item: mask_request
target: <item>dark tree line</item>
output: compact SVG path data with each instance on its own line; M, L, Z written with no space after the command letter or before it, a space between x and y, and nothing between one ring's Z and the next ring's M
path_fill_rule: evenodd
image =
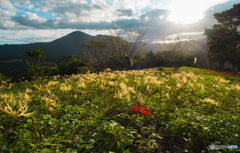
M26 53L29 59L27 60L26 61L26 62L28 66L28 71L22 75L16 76L13 79L13 81L15 81L22 78L23 77L28 80L31 80L32 78L39 77L59 75L68 75L81 73L85 73L90 70L84 63L82 60L74 58L71 56L62 56L59 60L59 61L55 63L45 62L44 59L47 58L41 54L44 52L41 48L36 48L36 51L34 51L31 47Z

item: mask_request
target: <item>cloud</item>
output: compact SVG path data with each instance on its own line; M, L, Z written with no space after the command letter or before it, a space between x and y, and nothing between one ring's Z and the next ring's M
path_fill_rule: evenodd
M141 21L146 22L147 20L147 22L151 21L149 22L156 21L154 22L162 21L160 22L165 21L166 21L166 17L168 17L170 13L170 11L169 10L157 9L153 9L155 10L148 11L145 13L141 15L140 16ZM162 20L159 20L160 19Z
M170 21L167 18L172 11L164 9L159 9L162 4L168 2L151 2L154 0L123 0L119 1L115 0L92 0L89 4L84 0L49 0L45 1L33 0L28 0L24 1L20 0L11 0L11 5L17 6L17 12L25 12L25 14L23 15L14 15L18 13L12 11L0 9L0 16L5 19L0 19L0 29L9 30L7 29L18 30L24 30L28 31L32 29L46 31L60 29L58 30L72 29L84 31L88 31L88 33L97 34L101 32L95 30L101 30L103 31L113 23L114 23L120 26L126 26L130 25L135 26L142 26L149 29L146 38L149 39L160 39L174 34L178 34L181 36L200 36L199 33L204 32L204 27L211 28L216 22L212 15L216 12L220 12L231 8L236 0L229 1L223 4L213 5L214 3L203 13L203 18L197 22L185 25L181 25ZM31 12L26 12L25 7L36 11L35 13ZM45 16L52 13L52 19L45 18L41 15ZM6 0L4 2L0 0L0 6L6 5L5 3L10 2ZM184 35L180 33L190 33ZM197 33L191 33L193 32L199 32ZM38 32L35 36L37 37Z
M110 22L104 22L106 21L98 22L68 22L67 20L63 20L60 18L59 18L48 20L39 17L34 13L28 13L27 15L17 16L12 17L12 20L16 22L21 25L26 26L33 28L40 29L100 29L98 30L106 29L107 26L109 26Z
M7 40L13 42L23 42L27 43L38 42L49 42L59 38L72 32L73 31L74 31L73 29L59 30L39 30L33 29L35 30L27 30L21 31L9 30L8 31L0 30L0 39ZM27 32L27 36L26 34Z
M15 23L11 21L4 20L0 20L0 29L6 29L13 28L15 25Z
M2 10L0 7L0 14L1 18L9 17L14 15L16 14L12 12L7 10Z
M0 0L0 6L3 8L12 9L16 8L12 5L12 3L7 0Z
M118 13L115 13L119 16L132 16L134 14L134 10L130 8L128 9L117 9L116 12Z
M35 7L33 6L35 5L31 4L26 7L29 9L33 9Z

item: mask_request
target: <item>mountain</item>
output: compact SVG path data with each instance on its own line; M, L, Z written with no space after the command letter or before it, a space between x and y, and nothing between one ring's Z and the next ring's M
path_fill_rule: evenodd
M83 56L83 51L80 46L81 46L81 43L85 43L88 42L89 38L94 38L99 39L109 37L105 35L101 35L93 36L89 35L80 31L76 31L57 39L51 42L44 42L25 44L0 45L0 73L2 73L11 76L22 73L22 72L26 71L27 67L27 65L24 60L28 58L27 57L25 51L29 50L31 47L34 51L38 47L42 49L44 51L43 55L47 56L46 57L45 61L50 62L54 62L58 61L61 56L71 55L76 58L79 58Z
M55 40L51 42L38 43L22 44L2 45L0 45L0 61L4 60L19 59L23 59L27 58L25 51L29 50L31 47L34 51L38 47L39 47L44 51L43 55L47 56L46 61L51 62L56 62L61 56L68 55L79 55L80 57L84 54L81 48L81 43L85 43L88 42L89 38L95 38L100 39L108 36L103 35L93 36L87 34L80 31L76 31L67 35Z

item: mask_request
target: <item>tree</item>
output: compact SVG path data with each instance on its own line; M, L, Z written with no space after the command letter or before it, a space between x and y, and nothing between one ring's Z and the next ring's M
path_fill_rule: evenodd
M59 61L57 63L59 71L58 73L60 73L62 75L70 75L74 73L78 73L79 69L79 67L86 66L81 60L76 60L78 59L71 57L73 56L62 56L61 60L60 58Z
M58 67L56 63L44 62L42 63L42 67L44 67L44 75L50 76L57 75L59 71Z
M104 38L100 40L94 39L90 39L88 42L88 43L83 44L82 42L81 47L84 52L85 62L92 66L96 64L97 67L103 70L104 69L105 69L107 61L110 57L114 56L115 54L109 43L109 38Z
M240 24L240 3L236 4L234 4L232 8L229 10L224 11L220 13L216 13L214 14L214 18L221 24L225 27L229 28L231 31L236 32L238 31L238 28Z
M144 60L142 56L141 52L140 52L136 54L135 54L133 58L133 65L135 69L140 69L141 65L142 66L144 62Z
M112 47L120 62L124 65L124 69L129 69L131 66L131 62L130 62L134 55L140 52L142 48L146 45L146 41L144 44L142 41L148 30L138 26L134 28L132 26L128 26L122 27L120 28L115 25L111 25L113 26L107 28L111 35L111 37L109 37L110 43L110 44L114 45Z
M44 72L44 68L45 67L41 66L41 60L46 58L47 57L42 55L42 54L44 51L38 47L38 48L35 49L38 51L33 51L33 49L31 48L27 51L26 52L27 56L31 58L35 61L35 63L30 60L30 63L27 59L26 62L28 65L28 71L30 74L31 75L35 75L37 77L42 76Z
M166 39L162 39L167 42L165 43L163 43L161 47L163 51L162 55L164 56L167 66L174 66L175 69L179 68L179 67L184 65L185 62L184 62L187 57L187 52L188 50L192 45L194 41L190 38L189 37L189 41L181 41L179 37L177 37L173 39L168 38Z
M240 70L240 64L239 58L234 58L237 57L235 56L240 57L239 53L236 48L240 41L239 24L240 26L240 14L239 16L240 8L240 4L235 4L232 6L234 7L229 10L224 11L220 13L216 13L215 12L214 17L220 24L216 24L210 29L206 29L205 27L205 33L203 34L207 36L208 43L207 41L207 43L209 51L209 54L212 60L217 60L219 63L219 67L220 71L223 68L224 62L228 61L232 64L236 66Z
M197 41L197 42L196 46L197 45L195 49L196 52L195 55L197 58L197 63L203 68L208 68L212 69L212 63L210 59L210 56L208 52L207 39L202 40L204 41Z

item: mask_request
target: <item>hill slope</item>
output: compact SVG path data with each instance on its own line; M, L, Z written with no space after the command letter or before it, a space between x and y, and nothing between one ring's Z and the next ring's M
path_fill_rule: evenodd
M38 47L39 47L44 51L43 55L47 56L45 61L50 62L54 62L58 61L61 56L71 55L77 58L79 58L83 56L83 51L80 46L81 46L81 43L86 43L89 39L90 38L95 38L100 39L108 36L104 35L93 36L89 35L80 31L76 31L67 35L55 40L51 42L24 44L1 45L0 46L0 73L2 73L8 75L16 75L22 73L26 70L27 66L25 62L25 60L27 57L25 51L29 50L31 47L34 51ZM15 60L18 62L7 62L9 61L13 61Z

